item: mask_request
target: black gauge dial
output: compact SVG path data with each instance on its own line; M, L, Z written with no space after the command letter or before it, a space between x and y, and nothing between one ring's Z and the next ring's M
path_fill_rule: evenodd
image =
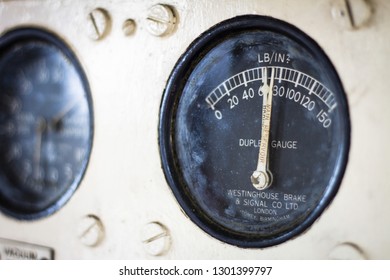
M228 243L243 247L265 247L278 244L304 231L318 218L337 192L346 166L349 148L350 125L346 97L336 71L323 51L312 39L293 26L273 18L257 16L242 16L221 23L202 34L188 49L176 65L169 79L163 98L160 116L160 149L164 171L168 182L181 206L194 222L211 235Z
M88 83L78 61L73 53L61 40L51 33L38 29L24 28L11 31L3 35L0 40L0 189L0 207L5 213L20 219L34 219L51 214L65 203L76 189L85 171L91 150L93 127L92 105Z

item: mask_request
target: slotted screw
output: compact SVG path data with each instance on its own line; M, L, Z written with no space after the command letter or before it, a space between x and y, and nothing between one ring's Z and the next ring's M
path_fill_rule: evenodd
M142 242L144 245L145 250L149 255L156 256L160 256L166 253L169 249L171 244L171 240L170 236L169 231L164 225L158 222L152 222L145 225L143 229L142 236Z
M103 239L104 235L104 229L103 225L101 221L97 216L93 215L88 215L84 217L81 219L78 229L78 237L82 243L86 246L91 247L97 246Z
M176 22L176 17L174 13L172 8L166 5L158 4L151 7L148 12L147 20L147 24L148 30L152 35L157 36L164 36L170 34L174 29Z
M104 9L100 8L96 8L89 13L87 17L87 28L88 36L93 40L100 40L104 38L110 32L111 26L111 20L108 12Z

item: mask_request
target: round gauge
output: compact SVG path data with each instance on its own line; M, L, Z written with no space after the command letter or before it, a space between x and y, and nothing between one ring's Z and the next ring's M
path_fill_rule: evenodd
M273 18L260 16L241 16L223 22L208 30L192 43L176 64L166 86L161 106L159 130L161 159L167 181L179 203L189 218L209 234L225 242L242 247L266 247L281 243L303 232L318 218L334 197L340 185L347 162L350 138L350 127L347 100L338 76L330 61L317 43L295 27L287 23Z
M68 46L53 34L43 30L34 28L20 28L5 33L0 39L0 204L0 208L4 213L19 219L35 219L52 214L67 202L79 184L87 165L92 146L93 118L90 89L85 75L77 59Z

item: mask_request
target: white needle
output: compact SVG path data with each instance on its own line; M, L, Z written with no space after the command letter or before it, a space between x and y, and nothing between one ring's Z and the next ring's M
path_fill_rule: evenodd
M261 90L263 94L262 118L261 139L259 151L257 168L253 173L251 177L251 181L254 187L259 190L263 190L269 187L272 181L272 175L268 169L269 143L270 125L271 121L272 103L272 96L273 98L272 90L274 83L274 76L275 68L271 68L271 73L270 84L268 87L267 80L268 80L267 73L267 69L265 69L264 85Z

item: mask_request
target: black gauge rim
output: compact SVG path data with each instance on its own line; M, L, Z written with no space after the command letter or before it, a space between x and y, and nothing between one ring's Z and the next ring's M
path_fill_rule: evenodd
M350 142L350 121L347 100L341 82L333 65L325 53L317 43L303 32L291 24L267 16L245 15L223 21L202 34L193 42L179 59L171 73L165 88L160 108L158 133L159 131L159 145L162 167L167 182L181 207L191 220L208 234L226 243L245 248L263 248L276 245L293 238L305 231L313 224L332 201L338 190L347 165ZM202 58L205 54L220 42L233 34L249 30L264 30L271 31L285 35L319 55L322 59L321 63L326 67L328 72L332 74L331 78L340 93L339 106L346 116L342 125L345 129L345 136L342 150L336 166L336 175L331 180L320 202L304 221L289 231L270 237L264 237L254 234L243 234L224 228L205 215L196 204L189 193L180 173L180 169L175 158L174 129L174 122L177 105L183 89L193 68Z
M0 57L9 48L13 46L13 44L26 42L37 41L43 42L56 48L68 59L70 63L75 69L80 79L87 99L90 121L90 133L88 137L89 141L88 146L88 152L81 168L73 182L59 198L57 201L45 209L35 212L31 212L21 211L12 206L12 203L5 202L0 196L0 211L10 217L20 220L26 220L28 221L35 220L49 216L53 214L63 207L70 199L79 186L84 176L88 166L93 145L94 125L94 119L93 106L91 92L87 77L79 61L70 46L69 46L57 35L53 32L44 28L38 27L26 27L22 26L9 30L0 36Z

